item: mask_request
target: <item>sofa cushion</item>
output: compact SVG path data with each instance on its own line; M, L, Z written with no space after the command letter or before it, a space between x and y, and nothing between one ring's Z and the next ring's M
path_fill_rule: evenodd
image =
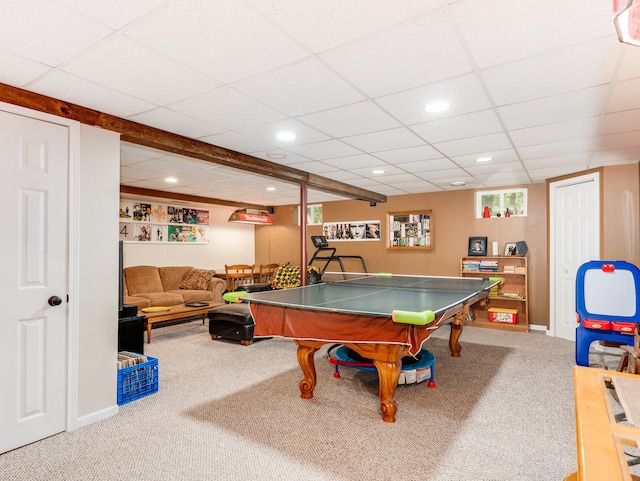
M158 267L158 270L163 288L160 290L168 291L177 290L185 277L193 270L193 266L166 266L162 267Z
M179 295L183 298L185 303L188 302L198 301L211 302L213 301L213 293L209 290L192 290L180 289L178 290L168 291L171 293Z
M126 282L128 295L135 296L141 293L160 292L164 290L159 273L158 268L154 266L132 266L124 269L125 281Z
M139 309L145 308L151 306L149 299L143 297L133 296L129 296L125 295L124 298L124 304L129 305L134 305Z
M153 292L139 293L134 297L141 297L145 298L149 300L151 306L169 306L176 305L184 303L184 298L180 295L175 293L167 292Z
M193 269L182 281L179 286L179 289L198 290L204 290L208 289L209 281L215 276L215 271L210 270L198 269Z

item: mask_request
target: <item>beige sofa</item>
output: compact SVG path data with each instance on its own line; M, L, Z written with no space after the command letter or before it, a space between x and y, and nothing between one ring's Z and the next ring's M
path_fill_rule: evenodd
M216 303L223 303L222 296L226 289L226 283L223 279L215 277L215 271L199 269L189 266L170 266L166 267L144 266L132 266L124 269L124 304L134 305L141 309L147 307L180 305L186 302L201 301Z

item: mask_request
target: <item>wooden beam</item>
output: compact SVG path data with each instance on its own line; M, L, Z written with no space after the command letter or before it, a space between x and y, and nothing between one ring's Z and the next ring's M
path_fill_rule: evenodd
M297 184L306 183L310 188L354 199L372 202L386 202L386 196L334 180L278 164L186 137L141 124L15 87L0 83L0 101L51 114L120 133L122 140L141 145L253 173Z
M120 185L120 192L124 194L130 194L139 195L145 198L154 197L158 198L178 200L188 202L211 204L229 206L236 208L245 208L263 210L267 210L268 206L248 203L230 201L228 200L205 197L157 190L133 187L132 186Z

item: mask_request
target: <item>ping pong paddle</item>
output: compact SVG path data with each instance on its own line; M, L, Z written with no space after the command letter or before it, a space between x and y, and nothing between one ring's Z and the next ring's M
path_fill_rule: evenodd
M225 301L233 303L238 303L242 302L242 297L246 296L247 292L243 291L238 291L234 292L228 292L224 294L222 296Z
M392 313L392 320L397 323L401 323L419 325L425 325L430 323L434 321L435 315L433 311L426 311L418 312L410 311L394 310Z

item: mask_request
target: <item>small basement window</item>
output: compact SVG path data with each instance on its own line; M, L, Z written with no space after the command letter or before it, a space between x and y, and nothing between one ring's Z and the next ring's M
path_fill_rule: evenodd
M307 225L323 225L322 204L314 204L312 205L307 205ZM301 225L299 214L300 206L296 206L294 211L295 220L294 218L295 225Z
M518 189L510 189L487 191L480 191L476 192L475 210L476 210L476 218L484 218L485 207L487 207L489 212L490 217L523 216L527 216L527 197L528 189L524 188Z

